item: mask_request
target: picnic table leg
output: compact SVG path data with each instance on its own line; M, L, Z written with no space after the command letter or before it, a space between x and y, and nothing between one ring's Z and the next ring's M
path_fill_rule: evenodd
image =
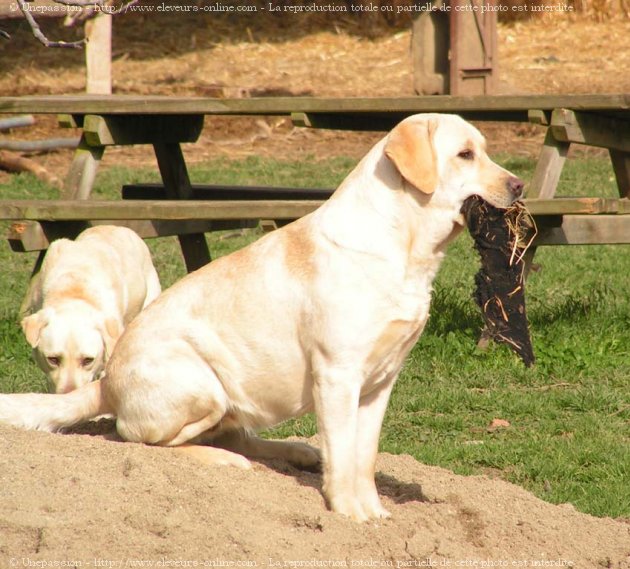
M84 135L82 135L60 194L61 199L88 199L90 195L98 168L104 152L104 146L88 146ZM33 240L42 239L42 230L39 223L34 221L19 224L19 234L22 239ZM31 280L38 275L47 249L41 249L31 273ZM81 229L77 224L77 230Z
M178 143L153 143L154 148L159 168L168 199L192 199L192 189L181 147ZM178 236L187 271L191 272L210 262L211 258L207 242L203 233Z
M553 135L551 128L548 128L541 153L534 173L525 197L532 198L549 199L555 196L558 183L568 152L570 146L570 142L559 141ZM536 247L530 247L525 254L524 259L524 276L526 279L533 265L533 261L536 251Z
M98 168L104 152L105 146L92 146L88 145L84 135L82 135L64 184L63 190L61 194L61 199L89 199Z
M621 198L630 198L630 153L610 149L609 152L618 187L619 193Z

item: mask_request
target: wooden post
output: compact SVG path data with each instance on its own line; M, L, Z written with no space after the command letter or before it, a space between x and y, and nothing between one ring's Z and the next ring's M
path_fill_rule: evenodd
M497 56L497 0L452 0L450 4L451 9L450 18L451 49L450 54L450 94L467 96L496 94L498 81Z
M433 0L432 9L424 11L414 22L412 32L412 54L414 74L414 88L417 93L426 95L445 94L467 96L495 94L498 89L497 52L497 0L451 0L447 2L443 0Z
M111 49L112 23L112 16L104 13L99 14L85 23L85 33L87 41L86 48L86 92L92 94L112 94Z
M433 2L434 10L424 12L413 22L412 33L412 62L414 73L414 89L416 93L423 95L439 95L449 93L449 15L443 8L443 2Z

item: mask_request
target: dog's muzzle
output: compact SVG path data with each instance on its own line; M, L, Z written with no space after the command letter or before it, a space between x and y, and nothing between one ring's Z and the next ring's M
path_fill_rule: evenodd
M514 200L517 200L523 195L524 183L519 177L511 176L507 182L507 186L508 190L513 197Z

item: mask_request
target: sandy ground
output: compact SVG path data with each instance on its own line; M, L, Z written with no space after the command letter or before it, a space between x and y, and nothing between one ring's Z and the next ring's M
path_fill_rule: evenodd
M251 471L222 468L209 469L169 450L107 441L99 434L111 425L93 427L90 434L50 435L0 427L0 567L235 567L239 566L300 567L529 567L630 568L630 524L622 520L598 519L576 512L571 505L553 506L510 484L486 477L460 477L442 469L423 466L408 456L380 455L377 468L378 487L392 519L358 525L327 511L322 500L320 475L298 471L285 464L257 463ZM226 37L229 22L199 19L192 24L171 19L167 27L151 26L149 20L121 20L114 45L115 92L146 94L256 94L256 90L322 96L411 94L409 31L380 29L368 33L351 22L312 22L299 33L290 29L241 26L237 39ZM499 27L503 92L630 92L630 22L618 19L601 24L567 18ZM379 135L295 130L285 119L254 120L208 121L200 144L185 149L190 163L220 156L231 158L255 154L314 159L341 154L361 156ZM79 55L42 50L21 27L12 24L13 44L0 43L0 92L7 95L79 92L84 88ZM542 132L528 125L480 125L489 138L490 149L533 155L537 152ZM107 151L104 164L153 164L152 154L143 148ZM59 134L53 118L40 118L35 128L7 133L10 138L40 138ZM32 157L62 177L72 154L67 151ZM10 175L0 172L0 184Z
M143 566L169 566L352 567L527 567L630 568L630 525L624 522L591 517L577 512L570 504L555 506L542 501L520 488L497 479L458 476L446 470L422 465L409 456L379 455L377 485L392 518L360 525L326 511L320 492L320 475L299 471L283 463L257 463L249 472L228 467L208 469L192 459L175 454L173 450L103 440L100 436L29 433L0 426L0 467L3 482L0 491L0 567L31 566L37 562L74 562L95 568L95 559L124 567L139 566L140 561L152 562Z

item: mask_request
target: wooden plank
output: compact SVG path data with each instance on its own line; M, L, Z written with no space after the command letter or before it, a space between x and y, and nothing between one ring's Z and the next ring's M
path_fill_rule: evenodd
M322 202L330 197L334 190L330 189L312 188L230 186L216 185L191 185L192 199L200 200L322 200ZM580 197L576 198L563 197L551 199L524 199L523 201L532 215L588 214L627 213L630 201L626 199ZM162 185L154 183L125 185L122 189L122 197L126 200L159 200L166 199L165 189Z
M551 129L556 140L567 142L583 144L611 149L622 152L630 152L630 121L619 118L598 115L586 112L578 112L567 109L557 109L552 112Z
M623 203L628 201L614 198L595 198L588 197L584 198L566 198L544 199L524 199L523 202L532 215L594 214L604 214L625 213L625 207Z
M98 146L167 143L188 142L196 142L203 128L204 115L179 115L157 116L136 115L132 116L113 116L85 115L83 122L83 130L86 141L90 146Z
M567 215L563 218L558 226L546 227L539 227L537 236L534 241L534 246L547 245L574 245L597 244L630 244L630 215L608 215L592 216L588 215L574 216Z
M133 220L91 220L87 221L21 222L12 225L7 237L12 250L18 252L26 252L46 250L52 241L61 237L74 238L82 231L88 227L99 225L118 225L130 228L143 238L152 238L183 235L187 234L256 227L256 220L200 220L196 221L146 220L137 221Z
M630 94L596 95L529 95L519 96L509 95L464 97L444 96L327 98L303 97L280 97L229 99L186 97L120 95L103 96L95 95L60 95L17 97L0 97L0 113L139 114L188 114L289 115L293 112L316 113L398 113L411 114L421 112L460 112L476 111L485 117L497 111L512 111L521 113L526 122L528 109L551 110L558 108L578 110L603 111L630 116Z
M115 221L138 220L184 220L287 219L296 219L313 211L323 203L319 200L267 200L241 201L223 200L217 201L183 200L148 201L142 200L0 200L0 219L7 220L111 220Z
M181 220L296 219L313 211L323 204L324 200L272 200L65 200L0 200L0 219L9 220L116 220ZM532 215L549 216L575 214L597 214L601 215L613 212L619 214L630 214L630 201L626 199L598 198L558 198L550 200L523 200Z

